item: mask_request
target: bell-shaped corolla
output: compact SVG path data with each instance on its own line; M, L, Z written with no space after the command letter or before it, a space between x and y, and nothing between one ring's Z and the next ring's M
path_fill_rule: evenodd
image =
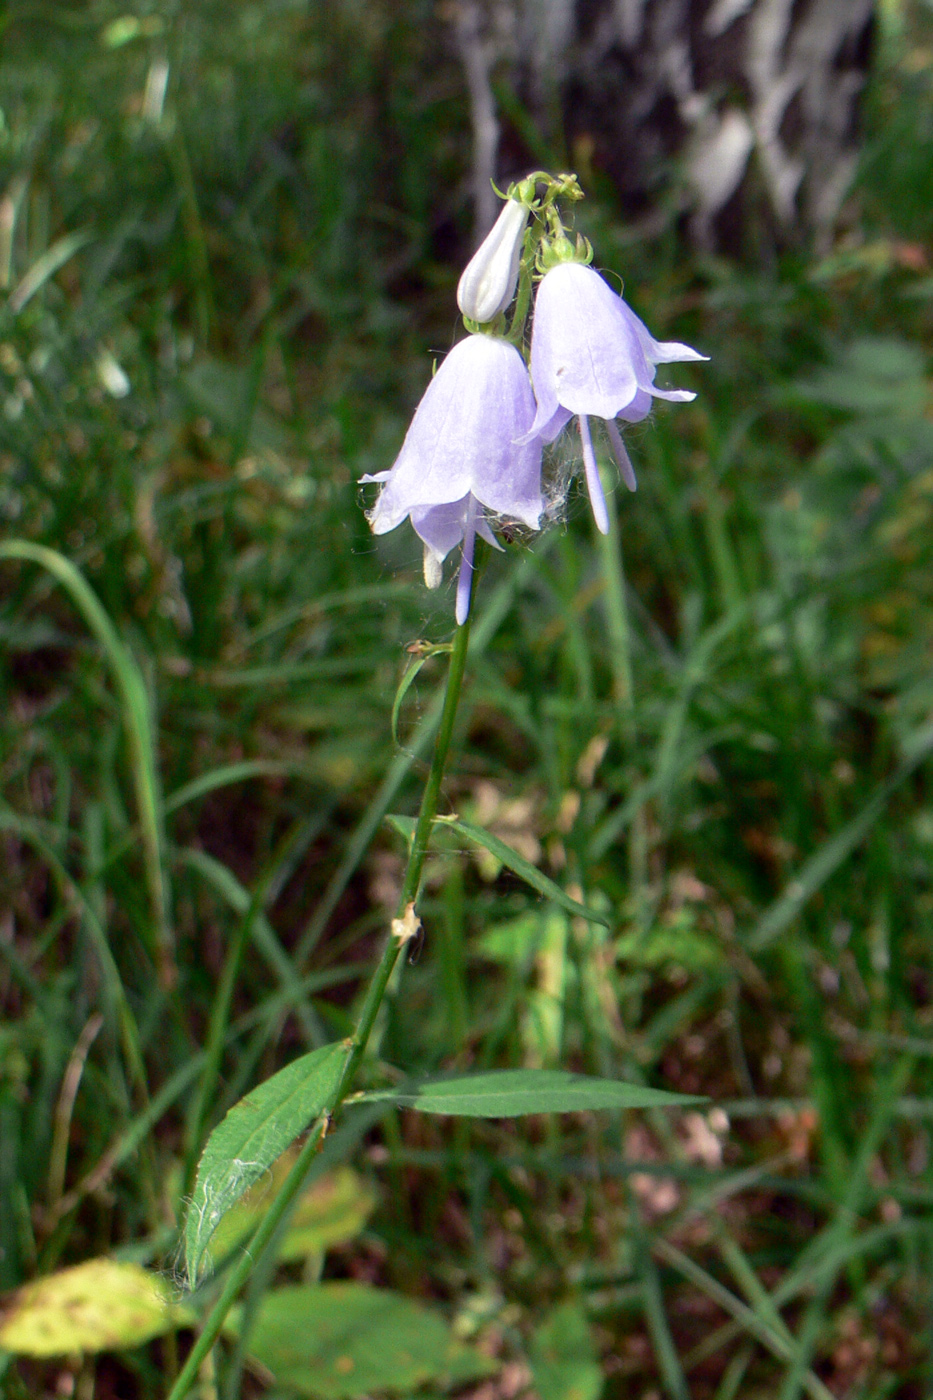
M660 389L653 384L657 364L708 358L684 344L657 342L633 311L591 266L576 262L563 262L546 272L536 292L531 349L531 374L538 406L531 432L550 443L573 416L578 415L587 485L597 527L605 534L608 530L608 513L592 446L588 417L605 418L613 450L626 485L635 490L634 473L616 424L617 417L633 423L647 416L655 397L683 403L696 397L692 391Z
M471 334L456 345L441 364L420 402L392 470L361 478L384 483L368 518L375 535L385 534L408 518L424 544L424 579L430 588L440 585L444 557L462 540L462 561L457 591L456 618L461 625L468 616L476 533L496 545L487 516L502 516L537 530L544 507L541 491L541 440L530 431L537 411L526 366L519 352L506 340L485 334Z

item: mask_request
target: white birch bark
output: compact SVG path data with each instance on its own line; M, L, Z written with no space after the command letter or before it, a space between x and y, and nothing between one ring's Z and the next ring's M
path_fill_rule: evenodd
M570 151L581 138L593 149L595 161L613 177L629 215L650 218L660 199L686 212L695 240L711 247L721 242L732 210L735 222L764 210L779 242L807 237L825 245L831 238L852 179L859 148L859 97L865 80L875 0L457 0L485 13L484 31L499 38L486 52L486 78L495 66L513 82L547 137L563 136ZM496 169L488 172L500 180L524 172ZM475 77L469 81L475 111Z

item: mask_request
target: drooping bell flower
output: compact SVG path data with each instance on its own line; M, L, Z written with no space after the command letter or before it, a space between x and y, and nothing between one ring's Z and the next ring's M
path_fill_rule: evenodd
M654 341L644 324L593 268L580 262L561 262L546 273L537 289L531 347L531 372L538 408L531 431L550 443L574 415L578 416L586 480L597 528L603 533L609 532L608 513L591 440L588 417L605 418L611 444L622 476L631 491L636 487L634 472L615 420L639 421L649 413L654 397L683 403L696 397L691 391L659 389L653 384L657 364L707 358L686 345Z
M373 533L386 534L408 518L424 544L424 577L429 588L440 585L444 557L462 540L462 559L457 590L456 619L461 626L468 615L476 533L497 546L486 514L508 517L537 530L544 505L541 493L541 441L531 431L537 408L526 367L520 353L506 340L484 334L470 334L450 351L429 385L417 409L397 459L390 471L364 476L361 481L385 483L368 517Z
M529 213L528 207L510 197L505 203L493 227L467 265L458 283L457 300L462 313L476 323L488 323L508 307L516 290L522 246Z

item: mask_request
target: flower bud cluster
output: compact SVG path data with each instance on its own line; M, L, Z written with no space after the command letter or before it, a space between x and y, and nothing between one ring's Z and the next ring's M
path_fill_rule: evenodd
M656 398L683 403L696 397L691 391L661 389L654 384L658 365L707 358L683 343L656 341L638 317L592 266L593 247L578 234L573 241L564 230L556 201L583 198L575 176L536 172L509 188L497 222L463 271L456 296L469 333L447 356L424 394L392 469L361 479L383 483L368 519L375 534L383 534L409 518L424 547L424 574L429 588L441 584L443 559L458 545L463 546L455 612L458 625L466 620L471 599L475 536L499 547L491 526L502 517L537 531L545 508L541 482L543 449L576 416L586 482L597 528L605 534L609 528L608 509L594 453L589 418L602 418L624 482L634 491L636 479L616 421L636 422L647 416ZM521 354L536 277L529 368ZM504 314L516 302L509 328Z

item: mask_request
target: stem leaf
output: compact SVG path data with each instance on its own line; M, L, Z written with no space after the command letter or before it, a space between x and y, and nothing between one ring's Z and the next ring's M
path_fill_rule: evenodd
M414 660L407 669L400 682L396 692L391 715L391 725L392 741L396 748L401 748L398 732L398 726L401 709L406 694L428 658L423 655Z
M338 1087L349 1050L347 1042L336 1042L298 1058L239 1100L210 1135L198 1166L196 1182L185 1226L186 1267L191 1285L196 1285L210 1239L224 1215L267 1170L303 1130L326 1109Z
M436 819L435 825L460 836L484 849L545 898L553 901L568 913L607 927L612 926L608 917L575 900L553 881L511 847L490 832L465 821L446 817ZM410 843L414 832L414 819L390 814L386 819Z
M447 1078L427 1078L395 1088L368 1092L360 1097L366 1101L391 1101L399 1106L442 1115L497 1118L539 1113L613 1109L674 1107L704 1102L702 1098L672 1093L633 1083L587 1076L563 1070L518 1069L488 1071Z

